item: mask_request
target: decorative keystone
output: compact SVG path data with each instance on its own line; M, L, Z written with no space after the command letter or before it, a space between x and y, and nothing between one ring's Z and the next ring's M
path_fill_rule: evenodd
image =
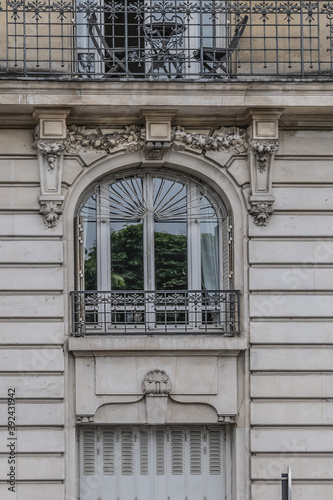
M169 395L171 392L171 381L169 377L165 371L156 369L154 370L150 370L146 375L144 379L142 385L144 395Z

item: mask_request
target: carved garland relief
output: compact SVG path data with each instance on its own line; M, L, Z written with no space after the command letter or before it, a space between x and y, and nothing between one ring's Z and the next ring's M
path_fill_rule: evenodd
M223 151L239 154L245 153L250 145L250 154L254 155L257 169L260 175L268 176L272 159L278 148L278 142L261 141L248 138L247 131L236 127L222 127L214 131L211 135L188 132L184 128L179 126L171 128L171 143L151 144L146 142L146 131L144 126L131 125L125 126L123 131L105 134L98 129L87 131L86 127L80 127L73 125L67 128L67 138L58 142L44 140L36 138L35 145L40 159L41 173L41 187L40 212L46 227L51 228L56 225L63 210L63 200L61 196L61 176L63 157L64 153L76 154L81 150L94 150L109 154L119 151L131 152L145 149L146 159L162 159L164 151L168 148L178 151L186 150L199 154ZM249 212L253 217L253 222L259 226L266 226L270 216L273 212L272 203L254 198L250 202L251 206ZM59 196L54 197L53 193Z

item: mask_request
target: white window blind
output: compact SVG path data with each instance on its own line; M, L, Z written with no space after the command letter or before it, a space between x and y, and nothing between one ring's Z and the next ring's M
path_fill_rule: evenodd
M80 485L81 483L80 500L152 500L213 500L225 500L226 496L226 472L229 468L226 463L229 452L229 434L225 427L173 426L154 427L150 426L124 426L104 427L80 428Z

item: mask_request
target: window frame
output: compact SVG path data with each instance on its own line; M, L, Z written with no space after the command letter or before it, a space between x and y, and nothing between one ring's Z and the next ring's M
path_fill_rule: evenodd
M122 175L116 174L97 183L87 192L79 207L75 226L76 240L76 289L85 291L84 282L84 271L85 267L84 250L84 225L81 212L86 202L93 193L102 188L107 191L110 183L117 180L130 178L136 175L146 177L159 176L167 180L185 182L189 190L188 197L189 211L193 210L191 197L195 197L194 189L204 189L204 194L216 212L216 206L220 212L221 217L217 216L218 228L218 247L219 285L217 289L224 290L232 289L233 281L233 239L232 235L233 229L232 219L221 199L204 183L198 179L178 172L152 169L143 169L139 173L135 171L127 171ZM100 196L100 205L96 202L97 219L96 224L97 270L97 290L112 290L111 283L111 260L110 227L106 221L110 220L108 202L105 196ZM187 222L187 240L188 290L202 290L201 251L201 234L200 221L194 217L188 217ZM155 291L154 260L154 252L149 250L154 248L154 213L148 213L144 225L143 249L144 263L144 291Z

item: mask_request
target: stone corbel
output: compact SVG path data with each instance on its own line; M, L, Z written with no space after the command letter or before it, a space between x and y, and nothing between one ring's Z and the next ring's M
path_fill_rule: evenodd
M251 193L249 198L250 208L249 212L253 217L253 222L259 226L266 226L273 211L273 207L274 197L272 193L272 180L274 156L279 147L278 126L279 117L283 111L282 109L266 109L264 110L250 110L252 121L252 125L250 128L249 147L249 156L251 179Z
M57 110L51 109L35 109L34 116L38 121L35 133L35 146L39 160L40 172L40 181L41 193L39 198L40 210L45 226L49 228L55 227L63 210L63 204L64 198L61 191L62 176L63 158L65 147L65 141L67 134L66 119L70 111L61 109Z
M162 160L165 151L170 147L171 139L171 123L175 113L174 111L143 111L143 115L145 119L145 128L146 134L144 150L146 160Z

